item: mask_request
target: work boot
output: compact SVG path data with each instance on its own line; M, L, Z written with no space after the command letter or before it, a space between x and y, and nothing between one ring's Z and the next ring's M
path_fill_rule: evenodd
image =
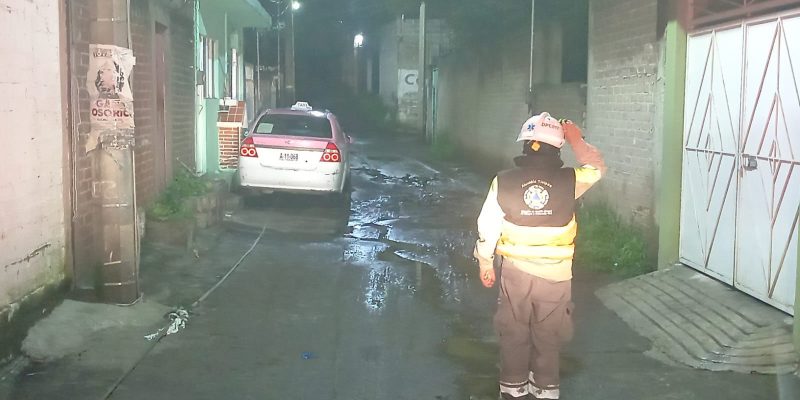
M534 398L529 394L525 394L520 397L514 397L510 394L504 393L500 393L498 399L501 400L533 400Z
M560 391L558 387L553 387L542 389L537 387L531 383L528 388L532 399L541 400L559 400L560 395Z
M541 387L538 386L535 381L533 372L529 372L529 381L527 387L529 393L532 399L541 400L559 400L560 394L560 390L558 385L553 385Z
M525 382L517 384L509 384L500 382L500 389L499 400L530 400L529 391L529 384L525 383Z

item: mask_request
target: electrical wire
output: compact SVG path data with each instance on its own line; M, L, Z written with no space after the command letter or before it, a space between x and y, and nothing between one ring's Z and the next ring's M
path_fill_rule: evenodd
M190 308L195 308L204 301L231 276L242 263L254 250L266 232L267 225L265 223L260 233L249 248L227 272L224 276L221 277L217 283L208 290L193 303ZM118 388L142 362L163 338L167 336L167 327L171 324L168 324L159 330L160 334L156 338L152 340L150 345L141 355L131 367L121 376L116 380L112 386L101 399L108 400Z

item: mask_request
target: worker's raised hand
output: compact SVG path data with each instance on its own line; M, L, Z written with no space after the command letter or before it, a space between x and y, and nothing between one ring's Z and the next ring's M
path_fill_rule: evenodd
M496 279L494 269L490 268L486 269L480 271L480 278L482 283L484 287L489 288L493 287Z
M575 124L569 120L560 120L565 137L567 142L569 142L572 147L574 144L583 141L583 137L581 129Z

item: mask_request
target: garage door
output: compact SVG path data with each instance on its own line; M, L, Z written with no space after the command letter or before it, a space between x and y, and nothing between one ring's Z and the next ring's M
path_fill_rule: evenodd
M796 14L750 21L726 28L720 28L690 35L687 46L687 64L681 228L681 261L789 313L793 313L797 266L798 220L800 209L800 63L800 15Z

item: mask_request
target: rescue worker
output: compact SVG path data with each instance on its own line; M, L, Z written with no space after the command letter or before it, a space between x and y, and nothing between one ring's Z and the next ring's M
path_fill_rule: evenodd
M513 159L517 167L499 173L493 181L478 220L479 237L474 253L479 262L481 280L484 286L491 287L495 284L494 254L502 256L499 298L494 323L499 338L501 362L499 381L500 399L559 399L559 355L561 346L573 337L571 290L572 263L577 225L575 217L575 201L602 177L606 166L599 151L584 141L580 128L569 121L558 121L545 112L526 120L516 141L523 143L523 155ZM565 168L559 152L565 142L569 143L581 167Z

